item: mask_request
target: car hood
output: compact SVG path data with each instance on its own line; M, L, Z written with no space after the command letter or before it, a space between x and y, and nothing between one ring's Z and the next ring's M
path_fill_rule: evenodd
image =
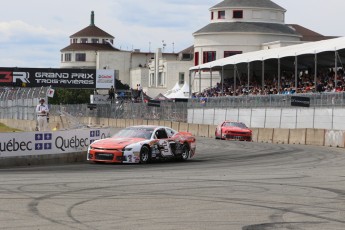
M250 133L251 131L251 130L247 128L231 127L223 127L222 129L223 133L224 131L239 132Z
M96 148L110 148L119 149L131 144L140 142L146 139L141 138L129 138L115 137L111 137L113 138L108 138L100 140L97 141L91 144L91 147Z

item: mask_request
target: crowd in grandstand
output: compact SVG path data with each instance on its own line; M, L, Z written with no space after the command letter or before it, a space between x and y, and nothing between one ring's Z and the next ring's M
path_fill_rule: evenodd
M297 89L295 86L295 75L286 73L282 74L280 82L280 89L278 86L279 84L276 76L274 77L266 77L264 81L264 87L262 87L262 83L261 77L253 76L248 88L248 82L246 74L244 74L240 77L236 79L236 89L234 89L234 78L224 80L224 84L219 83L214 87L207 88L202 93L194 93L192 97L209 97L230 96L253 95L287 94L325 92L340 92L345 91L345 77L343 69L337 70L337 83L335 87L335 72L328 70L322 71L317 74L317 81L315 85L314 74L306 71L300 73L297 79Z

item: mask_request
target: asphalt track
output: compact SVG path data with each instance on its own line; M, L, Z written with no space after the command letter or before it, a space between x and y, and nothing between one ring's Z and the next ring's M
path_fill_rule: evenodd
M7 169L0 169L0 229L91 229L160 230L241 229L245 230L282 229L340 229L345 229L345 149L292 145L272 145L268 144L224 141L198 137L197 156L186 162L161 162L144 165L96 164L84 163L54 166L26 167Z

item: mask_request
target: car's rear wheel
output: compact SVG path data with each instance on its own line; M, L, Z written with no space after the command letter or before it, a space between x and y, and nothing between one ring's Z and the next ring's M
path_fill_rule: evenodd
M150 150L147 146L143 146L141 149L140 154L140 163L145 164L149 162L150 156Z
M189 156L190 153L189 148L187 144L184 144L182 149L182 153L180 157L181 162L182 161L184 161L188 160Z

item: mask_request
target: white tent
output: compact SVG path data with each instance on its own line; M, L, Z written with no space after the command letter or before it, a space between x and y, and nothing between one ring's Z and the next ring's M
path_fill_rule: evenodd
M174 99L178 98L180 99L189 98L189 87L187 83L185 82L181 89L175 92L176 93L172 93L166 96L169 98L174 98Z
M164 96L168 96L168 95L176 92L180 90L180 87L177 81L175 85L171 90L168 90L164 95Z

